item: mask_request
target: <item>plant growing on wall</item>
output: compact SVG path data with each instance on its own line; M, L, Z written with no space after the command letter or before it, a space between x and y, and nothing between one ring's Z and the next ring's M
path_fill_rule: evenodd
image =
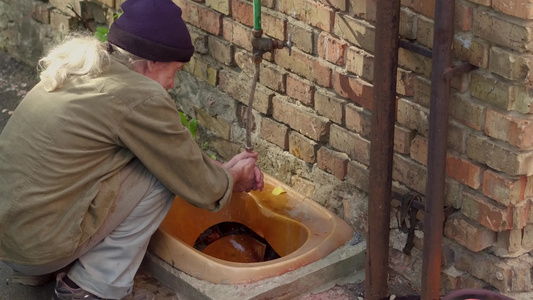
M179 111L180 116L182 125L188 129L190 131L193 138L195 142L198 142L197 137L197 128L198 122L197 124L197 119L193 118L192 117L189 121L187 116L181 111ZM204 142L201 146L201 150L205 150L208 143ZM209 155L212 159L216 159L216 155L210 154Z
M98 26L94 34L100 41L105 42L107 41L107 33L108 35L109 30L107 27L103 26ZM124 12L119 11L119 12L113 14L113 19L114 21L118 19L122 14Z

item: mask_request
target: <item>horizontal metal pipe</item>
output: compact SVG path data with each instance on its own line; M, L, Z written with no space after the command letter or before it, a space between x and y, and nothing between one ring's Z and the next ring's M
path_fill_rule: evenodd
M423 56L428 58L432 58L432 51L424 47L417 44L415 44L406 40L400 40L399 42L399 46L405 49Z

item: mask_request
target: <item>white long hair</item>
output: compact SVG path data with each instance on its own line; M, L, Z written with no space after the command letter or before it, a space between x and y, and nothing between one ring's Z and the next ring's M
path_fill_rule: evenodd
M46 91L50 92L60 88L65 81L72 76L79 76L83 75L96 76L107 70L111 63L113 56L124 63L131 68L136 63L146 61L116 46L112 46L108 43L102 42L92 35L81 33L72 33L62 43L51 49L49 53L39 61L38 67L40 71L40 78Z

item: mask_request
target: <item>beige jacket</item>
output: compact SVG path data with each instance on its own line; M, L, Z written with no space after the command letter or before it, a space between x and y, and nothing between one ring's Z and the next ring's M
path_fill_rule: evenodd
M113 62L110 70L96 78L87 76L75 77L53 92L46 92L41 84L37 84L20 103L0 136L0 260L30 265L43 264L71 254L99 228L111 209L119 186L119 170L136 156L169 190L193 204L211 210L216 210L228 200L232 191L232 177L227 171L213 163L211 159L203 153L192 139L188 130L181 125L179 114L174 103L165 90L156 82L131 70L117 62Z

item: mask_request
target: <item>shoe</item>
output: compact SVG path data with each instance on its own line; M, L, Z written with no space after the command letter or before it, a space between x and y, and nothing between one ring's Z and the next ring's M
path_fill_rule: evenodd
M20 284L28 286L39 286L47 283L53 280L54 278L54 274L37 275L37 276L30 275L26 275L16 271L13 271L11 278L11 282Z
M67 273L61 273L57 275L56 286L54 292L53 300L98 300L103 299L80 288L73 288L67 285L63 280ZM121 299L122 300L154 300L155 296L153 293L143 289L134 289L131 294Z
M66 284L63 280L67 273L61 273L57 275L56 281L56 285L54 291L53 300L96 300L103 299L88 292L80 288L72 288Z

